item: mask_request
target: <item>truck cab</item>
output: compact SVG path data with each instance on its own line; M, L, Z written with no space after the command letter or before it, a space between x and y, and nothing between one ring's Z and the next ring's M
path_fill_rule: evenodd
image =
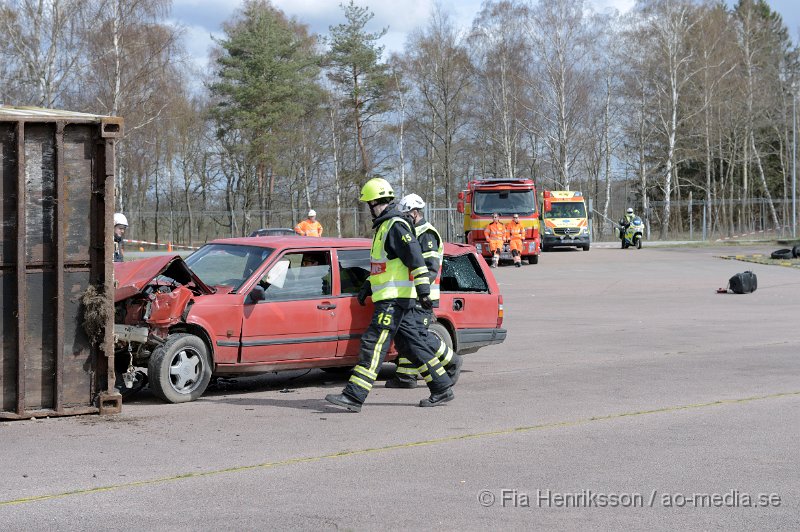
M474 246L484 258L491 256L483 230L491 223L493 213L498 213L503 224L508 224L514 214L518 215L520 221L525 228L525 236L523 243L522 259L527 260L529 264L537 264L541 250L539 229L540 225L536 189L532 179L480 179L467 182L467 189L459 192L457 209L464 217L464 234L465 242ZM512 260L511 252L504 248L500 256L501 260Z

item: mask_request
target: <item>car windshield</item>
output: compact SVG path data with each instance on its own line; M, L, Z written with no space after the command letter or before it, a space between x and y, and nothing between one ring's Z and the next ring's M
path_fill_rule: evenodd
M185 259L186 263L197 276L205 283L212 286L230 286L235 290L239 288L271 254L274 250L270 248L243 245L223 244L210 244L205 246Z
M479 214L488 215L496 212L502 215L511 215L515 214L525 215L529 215L535 212L535 196L532 190L515 191L505 190L500 191L476 191L474 194L474 213Z
M586 217L586 213L584 205L582 202L551 202L551 210L544 213L544 218L582 218Z

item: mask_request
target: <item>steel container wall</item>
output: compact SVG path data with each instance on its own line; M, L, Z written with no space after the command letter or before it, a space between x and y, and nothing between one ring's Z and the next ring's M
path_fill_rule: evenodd
M122 119L52 110L0 106L0 420L99 412L117 413L122 402L114 387L112 267L115 154L115 142L122 134ZM93 316L100 316L103 327L92 329L101 333L91 341L84 325L85 315L84 294L93 289L102 296L94 298Z

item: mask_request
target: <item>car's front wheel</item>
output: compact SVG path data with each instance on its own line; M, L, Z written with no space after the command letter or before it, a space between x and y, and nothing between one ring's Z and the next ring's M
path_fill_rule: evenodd
M170 336L165 344L154 350L150 357L148 367L148 375L152 392L163 400L173 403L189 402L199 398L205 391L210 381L211 375L211 364L207 346L200 338L194 335L185 333L179 333Z

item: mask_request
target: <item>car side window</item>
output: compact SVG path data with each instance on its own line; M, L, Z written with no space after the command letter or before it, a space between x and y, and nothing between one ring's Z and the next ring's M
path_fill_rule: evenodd
M289 261L289 266L283 286L270 285L266 281L266 275L260 280L260 285L265 288L265 301L284 301L319 298L331 295L331 267L330 252L314 250L312 251L287 253L280 259Z
M365 281L370 276L370 258L368 249L359 249L357 250L339 250L337 254L339 266L340 278L340 290L343 295L348 294L357 294Z
M445 256L443 261L440 282L440 289L444 292L488 292L488 285L480 267L475 257L471 254L465 254L456 256Z

